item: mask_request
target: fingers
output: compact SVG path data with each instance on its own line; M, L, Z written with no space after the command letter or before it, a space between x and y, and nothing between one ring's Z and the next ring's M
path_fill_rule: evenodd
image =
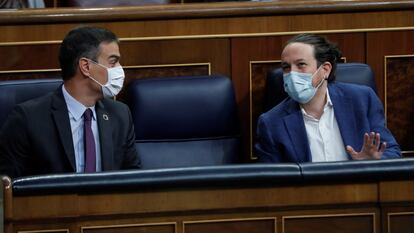
M346 148L347 153L350 154L353 159L358 159L357 156L358 158L358 153L354 150L352 146L347 145Z
M382 154L385 150L387 145L386 144L388 143L384 142L382 143L381 144L379 150L380 153Z
M352 146L347 145L346 147L346 151L351 154L356 153Z
M372 148L374 147L377 151L381 151L380 150L382 146L382 142L381 144L380 138L381 138L379 133L371 132L369 134L367 133L364 134L364 141L363 143L365 148Z
M367 148L372 145L372 140L370 143L370 135L367 133L365 133L363 139L363 148Z
M369 135L368 144L367 146L372 147L374 144L375 146L376 140L375 142L376 136L377 135L373 132L372 131Z
M375 134L375 139L374 144L375 144L378 151L379 151L381 146L382 146L382 144L380 140L380 134L378 133Z
M362 147L366 147L369 146L369 142L367 141L369 141L369 137L368 133L364 133L364 141Z
M373 158L376 159L381 159L382 156L386 148L386 142L382 142L384 143L378 143L380 144L378 148L378 151L374 153L373 154Z
M381 138L379 133L371 132L364 134L362 148L360 152L356 152L350 145L346 146L346 150L349 155L355 160L370 159L380 159L386 148L386 143L381 143Z

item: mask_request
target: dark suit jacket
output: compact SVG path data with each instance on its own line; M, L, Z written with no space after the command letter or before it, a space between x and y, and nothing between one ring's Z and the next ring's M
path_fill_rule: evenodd
M350 145L358 152L362 147L364 133L373 131L381 134L381 141L387 142L387 147L382 158L393 158L401 156L400 148L390 131L385 126L384 113L382 105L378 97L372 89L362 85L348 84L336 82L328 85L329 93L333 106L335 115L344 145ZM260 116L258 123L257 133L258 141L256 145L256 152L260 162L311 162L311 153L308 141L302 113L298 103L291 99L287 98L277 106Z
M12 177L43 174L76 172L73 142L67 106L60 86L56 91L45 96L17 105L9 115L0 132L0 174L6 174ZM140 161L135 148L135 138L132 120L129 109L125 104L109 99L103 99L96 104L97 121L100 135L101 157L103 171L140 168Z

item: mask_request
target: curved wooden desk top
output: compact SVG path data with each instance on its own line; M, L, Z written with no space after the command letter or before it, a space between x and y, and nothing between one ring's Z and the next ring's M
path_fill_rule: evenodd
M414 1L391 0L385 1L361 0L336 1L328 0L292 1L290 0L279 0L281 1L263 2L236 2L214 3L176 4L146 6L115 7L105 8L58 8L36 9L14 10L4 10L0 11L0 24L28 24L47 23L80 22L124 21L158 19L177 19L200 18L232 17L241 16L286 15L328 13L394 10L408 10L414 8Z

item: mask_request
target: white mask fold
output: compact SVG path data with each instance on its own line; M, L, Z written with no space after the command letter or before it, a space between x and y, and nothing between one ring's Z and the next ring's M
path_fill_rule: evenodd
M121 90L122 89L125 77L125 74L123 69L122 66L118 66L110 68L108 68L94 61L90 60L91 61L96 64L106 69L107 71L107 82L108 83L104 84L99 83L96 79L90 76L91 79L101 86L104 98L111 98L117 95Z

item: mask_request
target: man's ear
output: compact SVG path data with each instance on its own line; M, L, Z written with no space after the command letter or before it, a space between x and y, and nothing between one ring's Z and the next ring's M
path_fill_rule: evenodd
M85 58L80 58L78 62L79 69L82 74L87 77L91 76L90 71L90 62Z
M329 76L332 70L332 64L330 62L326 62L321 66L323 66L322 68L324 71L324 77L326 80Z

